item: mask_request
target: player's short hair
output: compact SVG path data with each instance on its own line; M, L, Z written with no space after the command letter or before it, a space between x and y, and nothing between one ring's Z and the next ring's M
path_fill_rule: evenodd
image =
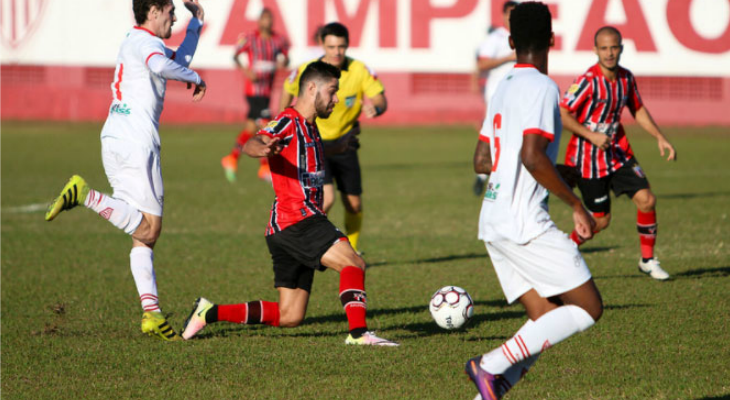
M172 0L133 0L133 10L136 23L140 25L144 24L147 20L147 15L153 6L161 10L168 4L172 3Z
M615 34L619 39L619 44L621 44L622 40L622 36L619 30L616 28L612 26L604 26L600 28L599 28L594 35L594 46L597 46L597 39L600 34L605 32L609 32Z
M271 9L267 7L264 7L261 12L259 16L260 17L261 17L266 14L267 14L273 17L273 13Z
M302 95L306 87L309 82L315 80L319 81L326 80L333 78L339 79L341 75L340 70L334 66L321 61L316 61L309 64L302 73L299 82L299 91L298 95Z
M511 1L506 1L504 2L502 10L503 14L507 12L508 9L515 7L519 4L517 1L513 1L509 0Z
M323 26L320 34L322 42L324 42L326 36L332 35L338 37L344 38L349 46L349 32L347 28L342 24L337 22L333 22Z
M532 51L540 51L549 49L552 31L552 21L551 14L548 8L544 3L538 2L525 2L518 5L513 9L510 15L510 24L511 36L517 53L526 53Z

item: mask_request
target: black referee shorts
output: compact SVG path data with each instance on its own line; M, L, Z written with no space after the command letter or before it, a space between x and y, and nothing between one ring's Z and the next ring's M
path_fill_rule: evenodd
M643 171L634 157L625 164L613 173L606 177L595 179L578 179L578 187L581 192L584 204L588 210L595 214L605 214L610 213L611 207L611 202L609 189L613 191L616 198L625 193L631 199L639 190L651 188Z
M321 263L321 258L333 245L342 240L347 240L346 236L341 232L324 215L316 215L305 219L284 229L284 230L266 237L267 244L272 257L276 288L281 287L293 289L303 289L310 293L315 270L322 271L326 269Z

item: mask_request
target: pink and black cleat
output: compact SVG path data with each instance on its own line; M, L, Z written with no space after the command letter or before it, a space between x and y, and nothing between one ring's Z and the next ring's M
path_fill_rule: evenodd
M469 360L466 364L465 368L465 372L474 383L483 400L499 400L502 394L500 389L502 385L501 386L502 377L493 375L484 370L480 367L480 363L482 356L478 356Z

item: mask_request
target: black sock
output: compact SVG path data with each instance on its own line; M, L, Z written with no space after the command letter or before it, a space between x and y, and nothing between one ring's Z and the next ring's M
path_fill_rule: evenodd
M367 333L367 328L356 328L350 331L350 335L355 339L357 339L361 337L366 331Z
M650 260L654 259L652 258L642 258L642 262L646 263L647 262Z
M218 306L214 305L206 312L205 319L206 323L209 323L218 322Z

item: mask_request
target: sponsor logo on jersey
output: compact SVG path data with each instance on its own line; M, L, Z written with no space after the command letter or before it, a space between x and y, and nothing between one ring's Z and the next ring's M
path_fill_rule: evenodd
M498 182L495 186L492 182L488 183L487 190L485 194L485 198L493 201L497 199L498 192L500 187L500 185Z
M306 172L302 173L301 181L305 189L306 188L321 188L324 184L324 171L317 171L319 172L312 173Z
M131 113L131 109L127 106L126 102L125 104L113 104L110 110L110 113L115 113L125 115L130 115Z
M569 88L567 92L570 94L573 94L577 92L579 88L579 85L577 84L572 84Z

